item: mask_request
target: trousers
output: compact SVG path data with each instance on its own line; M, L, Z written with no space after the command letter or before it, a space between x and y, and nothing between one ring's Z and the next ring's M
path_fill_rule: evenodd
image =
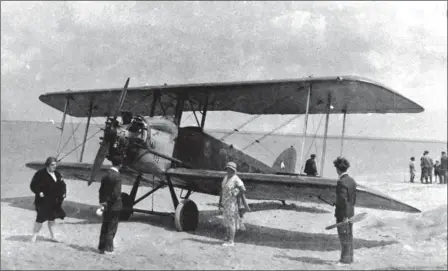
M341 251L340 262L345 263L352 263L354 258L353 245L353 225L352 223L348 223L344 225L337 228L338 232L338 236L340 241L341 247ZM342 222L342 219L337 219L337 223Z
M113 241L117 231L120 214L120 211L108 210L103 213L103 221L102 223L100 237L98 249L104 251L108 251L110 252L114 250L114 246Z

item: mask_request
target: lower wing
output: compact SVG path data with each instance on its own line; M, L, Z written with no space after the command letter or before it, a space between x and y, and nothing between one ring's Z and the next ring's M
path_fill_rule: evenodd
M63 178L68 179L80 180L88 182L90 174L92 168L92 164L88 163L74 163L60 162L57 167L57 171L59 171L63 176ZM138 174L138 173L124 166L120 171L122 178L122 184L133 185ZM139 185L146 186L153 186L154 183L160 183L160 180L158 179L153 180L153 176L144 174L142 179ZM106 166L102 165L100 172L95 178L94 182L100 182L102 177L111 166ZM31 162L26 164L27 167L33 169L38 170L46 166L41 162Z
M312 202L332 204L335 202L335 189L338 180L314 177L296 176L256 173L237 173L244 183L246 188L246 197L250 199L267 200L286 200ZM188 189L207 194L218 195L225 172L219 171L177 168L167 170L166 175L173 178L173 184L184 189ZM414 207L399 201L387 195L361 185L357 186L356 206L375 209L388 210L415 213L422 212Z
M338 180L314 177L279 175L274 174L252 173L237 173L244 183L246 188L246 195L248 199L267 200L286 200L312 202L332 204L335 202L335 188ZM215 195L219 195L222 180L226 173L224 171L178 168L170 168L165 173L166 177L170 177L174 187L201 193ZM387 195L358 184L357 189L356 206L376 209L397 211L415 213L422 212L416 208L399 201ZM64 163L60 162L57 169L63 174L64 178L71 179L88 180L92 165L87 163ZM133 185L138 173L125 167L120 170L123 184ZM151 186L161 184L167 184L166 180L162 180L149 174L144 174L140 183L143 186ZM25 165L33 169L39 169L44 167L43 162L32 162ZM100 172L94 181L99 182L102 176L109 167L103 165Z

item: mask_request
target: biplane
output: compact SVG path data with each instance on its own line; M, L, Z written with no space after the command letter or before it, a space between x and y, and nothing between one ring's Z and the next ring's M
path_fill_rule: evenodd
M276 114L305 114L300 164L303 165L303 151L309 114L326 114L325 139L327 138L329 114L344 114L341 144L342 153L345 129L346 114L389 113L418 113L424 110L421 106L386 87L370 80L355 76L338 76L289 80L258 81L129 87L129 77L123 88L53 92L40 95L39 99L44 103L62 112L62 130L67 116L87 118L87 125L83 143L84 148L91 117L106 117L104 133L100 140L100 146L93 163L78 163L59 162L58 169L67 178L83 180L89 184L99 181L108 168L103 162L114 155L120 155L125 159L122 171L123 183L133 185L129 193L122 192L123 210L120 218L127 221L134 212L162 215L166 213L134 208L135 205L161 188L168 187L174 207L174 212L168 214L173 216L176 229L180 231L191 231L197 228L199 214L197 206L190 198L193 192L219 195L222 180L225 174L224 166L229 160L237 163L240 177L247 187L247 198L256 200L307 201L333 205L335 201L334 190L338 180L324 177L309 177L295 172L297 156L295 148L289 147L279 155L271 167L206 132L204 128L207 112L216 111L233 111L253 115ZM420 210L362 185L358 185L356 206L362 207L414 213ZM188 111L194 114L197 126L181 127L182 113ZM139 186L149 186L151 190L140 197L136 198ZM43 168L43 162L31 162L26 165L34 169ZM325 157L326 144L324 140L322 157ZM182 189L179 197L174 188Z

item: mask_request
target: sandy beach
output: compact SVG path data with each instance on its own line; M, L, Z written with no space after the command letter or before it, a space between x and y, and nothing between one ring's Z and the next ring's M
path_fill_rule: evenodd
M101 255L96 252L102 220L94 214L98 203L98 182L89 186L83 181L67 180L68 194L63 206L67 214L66 220L57 220L56 233L59 243L50 242L47 225L43 227L37 243L33 244L29 242L36 214L33 205L34 196L28 187L34 171L24 166L26 162L44 159L55 152L53 144L57 138L53 126L46 129L44 125L2 123L1 196L1 269L106 269L110 270L129 269L321 269L447 269L447 185L433 184L426 185L406 182L400 176L357 174L354 166L352 175L358 183L383 192L403 202L420 209L422 213L414 214L358 208L354 209L356 213L368 212L366 220L354 225L355 263L351 265L338 266L340 247L336 229L325 231L325 227L334 223L334 208L325 204L287 202L288 206L284 207L277 201L250 201L252 212L245 214L246 232L237 232L235 247L221 247L224 231L217 206L218 197L194 193L189 197L196 202L200 211L200 222L196 232L177 232L171 218L139 214L134 214L129 221L120 223L115 241L116 255ZM138 203L137 208L173 213L173 206L167 187ZM87 151L85 161L93 160L96 149L92 146ZM146 193L150 188L139 188L139 195ZM130 192L131 186L123 186L123 192ZM441 144L432 149L440 149L447 145ZM75 161L76 157L74 153L68 159ZM39 129L39 134L30 132Z
M368 218L354 226L355 264L342 266L336 265L340 251L336 230L326 231L325 227L333 223L333 207L326 205L289 203L285 208L277 201L250 201L253 212L245 214L246 231L237 233L235 247L221 247L224 230L216 205L217 197L195 194L190 197L197 203L201 213L199 228L194 232L177 232L171 218L139 214L134 214L130 221L120 223L116 239L116 255L101 255L96 252L101 220L96 216L98 183L89 187L81 181L67 180L69 191L64 207L68 216L64 221L57 221L57 243L50 241L48 229L45 224L37 243L28 243L35 215L33 208L33 197L28 190L27 180L33 172L27 169L18 178L19 182L2 186L1 219L1 269L8 269L210 269L443 269L447 269L447 208L446 185L434 184L430 185L397 183L388 186L387 193L422 210L422 214L412 214L357 208L356 212L368 212ZM172 212L172 205L167 188L138 204L137 208L152 209L152 202L154 210ZM148 189L140 189L140 194ZM124 187L125 192L131 187Z

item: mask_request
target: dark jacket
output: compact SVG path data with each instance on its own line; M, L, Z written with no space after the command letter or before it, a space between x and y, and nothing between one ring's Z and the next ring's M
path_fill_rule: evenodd
M440 170L443 172L447 170L448 163L447 158L446 156L443 156L441 157Z
M122 184L121 182L120 173L110 169L102 179L101 184L99 191L99 200L100 204L102 203L106 203L106 210L117 211L122 210L121 193L121 188Z
M338 220L342 220L345 218L351 218L354 214L354 206L356 202L356 183L353 178L345 174L338 180L336 188L336 205L335 216Z
M52 176L47 172L46 168L43 168L35 173L30 184L30 189L35 195L35 206L41 206L42 204L55 205L61 205L66 195L66 185L62 178L62 175L58 171L54 171L57 181L55 182ZM39 196L40 192L44 192L44 197Z
M304 172L308 175L311 175L316 176L317 174L316 161L311 158L306 161Z

